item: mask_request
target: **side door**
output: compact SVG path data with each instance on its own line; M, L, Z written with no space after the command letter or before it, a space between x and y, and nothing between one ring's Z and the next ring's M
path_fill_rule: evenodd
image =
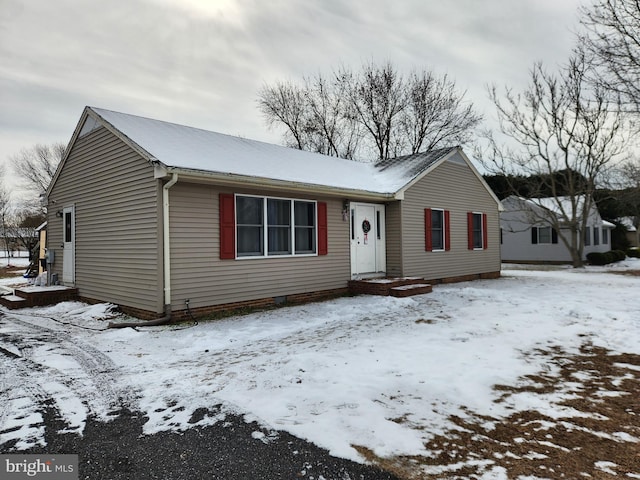
M63 265L62 282L66 285L73 285L75 281L75 206L63 207Z

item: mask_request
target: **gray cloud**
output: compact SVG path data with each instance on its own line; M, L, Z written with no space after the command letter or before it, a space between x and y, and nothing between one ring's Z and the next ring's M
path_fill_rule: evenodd
M374 0L362 1L320 0L300 2L292 0L227 0L219 3L172 0L134 0L90 3L80 0L0 0L0 163L21 148L38 143L69 140L84 105L93 105L273 142L279 141L279 134L267 130L256 108L256 92L263 83L329 72L343 65L357 67L364 61L391 60L399 69L432 68L440 73L448 73L482 109L487 107L485 85L492 82L517 86L526 80L529 67L536 60L544 60L551 68L564 60L572 46L578 0L522 2L507 0L458 0L454 2L426 2L422 0Z

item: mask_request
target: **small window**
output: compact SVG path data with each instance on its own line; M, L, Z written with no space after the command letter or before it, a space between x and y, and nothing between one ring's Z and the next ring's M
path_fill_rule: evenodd
M552 243L551 227L547 226L549 227L539 227L538 230L538 243L541 244L548 244Z
M444 250L445 246L445 242L444 237L445 233L444 224L444 210L432 209L431 216L432 247L433 250Z
M599 237L600 229L596 227L594 227L593 230L593 245L596 246L600 244L600 239Z
M556 230L549 226L544 227L532 227L531 234L532 244L558 244L558 236Z
M69 243L73 241L72 234L72 216L71 212L65 212L64 217L64 242Z
M584 233L584 245L586 246L590 246L591 244L591 227L587 226Z
M473 249L483 249L483 227L482 214L478 213L472 213L472 229Z
M605 245L609 244L608 233L609 233L608 229L604 228L602 228L602 241L603 245Z

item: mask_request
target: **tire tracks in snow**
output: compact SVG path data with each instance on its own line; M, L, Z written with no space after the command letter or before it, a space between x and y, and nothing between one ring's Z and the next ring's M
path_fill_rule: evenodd
M9 424L9 431L15 430L20 421L29 422L28 410L33 413L52 408L52 397L55 401L55 407L65 421L72 424L71 428L82 429L88 416L107 419L124 407L129 408L136 404L136 395L121 386L118 376L118 367L107 355L75 337L69 327L52 328L26 320L34 317L28 315L0 312L0 367L3 374L0 380L0 435L8 430L5 425ZM22 406L27 413L21 412Z

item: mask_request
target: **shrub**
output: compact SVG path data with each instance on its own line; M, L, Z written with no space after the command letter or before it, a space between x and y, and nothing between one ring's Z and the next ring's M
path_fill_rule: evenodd
M610 252L614 255L615 261L621 261L625 260L626 256L626 253L622 250L613 250Z
M592 252L587 254L587 259L590 265L603 265L608 264L607 259L605 254L600 252Z
M640 258L640 250L636 248L631 248L626 251L626 255L630 257L639 258Z
M606 252L592 252L586 255L588 263L592 265L604 265L624 260L626 256L625 252L618 250L614 250Z

